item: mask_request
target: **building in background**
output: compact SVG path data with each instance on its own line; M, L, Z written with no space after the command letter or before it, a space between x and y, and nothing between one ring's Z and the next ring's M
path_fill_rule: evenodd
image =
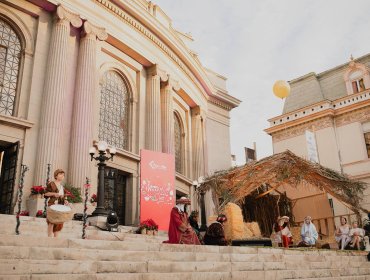
M370 53L355 60L351 57L350 62L318 74L311 73L290 81L291 93L286 99L282 115L269 119L270 127L265 130L272 138L274 154L288 149L300 156L335 170L349 175L355 179L370 183L370 77L369 73L370 59ZM301 220L303 216L309 214L315 218L319 218L328 215L338 216L344 214L349 214L349 210L325 195L307 190L307 193L296 194L298 199L305 199L310 209L314 209L314 213L305 213L306 209L300 209L300 213L296 219ZM370 210L370 187L364 191L363 207Z
M45 184L47 163L51 164L52 170L62 167L66 172L66 182L82 189L86 177L91 177L92 192L96 192L97 178L97 168L89 159L89 148L94 141L104 140L118 151L113 162L109 162L106 174L106 188L116 200L114 204L123 224L130 225L138 222L140 149L145 149L174 154L176 166L176 190L178 195L193 195L193 181L214 171L230 167L230 111L241 102L226 91L226 78L202 66L197 55L186 46L193 38L174 29L170 18L153 2L144 0L129 1L87 0L11 0L0 3L0 149L1 153L0 202L0 213L12 213L15 202L16 184L19 178L21 163L28 165L30 169L25 179L25 197L29 195L31 186Z

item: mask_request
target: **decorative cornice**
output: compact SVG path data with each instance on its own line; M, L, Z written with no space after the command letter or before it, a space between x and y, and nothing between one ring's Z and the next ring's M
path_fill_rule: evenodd
M169 75L168 74L168 79L166 83L165 82L165 86L168 86L176 92L180 91L181 87L179 81L176 80Z
M165 53L168 57L172 59L187 76L200 88L200 83L194 75L181 59L161 40L152 32L142 24L130 15L120 8L111 2L106 0L95 0L98 4L122 20L128 25L143 35L152 42Z
M71 24L73 27L78 28L82 26L82 19L81 19L79 14L74 13L63 6L61 5L59 5L56 12L56 18L59 20L65 21Z
M338 127L346 125L350 123L357 122L363 122L370 121L370 106L364 108L350 112L344 114L339 116L335 119L336 126Z
M274 143L291 138L304 134L306 130L310 130L315 131L330 127L333 127L333 121L332 117L323 117L325 118L318 119L302 124L272 133L271 134L273 142Z
M228 111L231 111L234 107L229 104L226 103L220 100L215 97L213 97L213 96L209 98L208 102L214 105L215 105L220 108L224 109Z
M104 28L96 26L87 21L85 21L83 27L83 35L90 36L97 38L102 41L106 40L108 37L108 35Z

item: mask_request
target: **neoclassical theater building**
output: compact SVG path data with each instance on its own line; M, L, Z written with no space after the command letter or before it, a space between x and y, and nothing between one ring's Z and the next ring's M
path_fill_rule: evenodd
M96 192L98 173L96 163L90 161L89 149L94 141L104 140L118 149L114 161L108 161L106 184L111 190L124 224L135 224L138 216L140 165L140 149L147 149L176 155L176 195L194 195L193 181L216 170L227 168L231 166L229 125L231 110L239 105L239 100L229 95L226 89L226 78L202 66L196 54L188 46L193 39L190 35L179 32L172 27L171 19L154 3L144 0L5 0L0 2L0 149L1 153L0 206L1 213L13 213L21 164L27 165L30 169L26 174L24 187L25 197L29 196L31 186L45 185L47 164L51 163L51 169L61 168L66 171L66 182L82 189L87 175L91 180L92 192Z

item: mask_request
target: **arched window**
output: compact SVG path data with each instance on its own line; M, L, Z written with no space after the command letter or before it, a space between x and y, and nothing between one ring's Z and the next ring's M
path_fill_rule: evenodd
M14 113L16 95L17 91L19 71L22 54L22 46L21 41L19 37L15 31L7 22L0 18L0 114L12 116Z
M103 77L101 91L100 111L99 134L99 140L103 140L114 147L122 149L127 149L128 141L128 123L129 101L129 90L127 85L123 78L115 71L106 71Z
M175 113L174 114L174 125L175 145L175 166L176 172L181 173L183 173L183 160L184 154L183 150L184 146L183 139L183 130L179 116Z

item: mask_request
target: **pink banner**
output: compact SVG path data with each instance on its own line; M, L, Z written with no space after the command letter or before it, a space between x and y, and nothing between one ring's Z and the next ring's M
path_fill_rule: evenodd
M141 166L140 173L141 171L140 184L140 222L150 219L154 220L159 226L159 230L168 230L170 215L170 213L175 203L175 160L173 155L146 150L141 150Z

